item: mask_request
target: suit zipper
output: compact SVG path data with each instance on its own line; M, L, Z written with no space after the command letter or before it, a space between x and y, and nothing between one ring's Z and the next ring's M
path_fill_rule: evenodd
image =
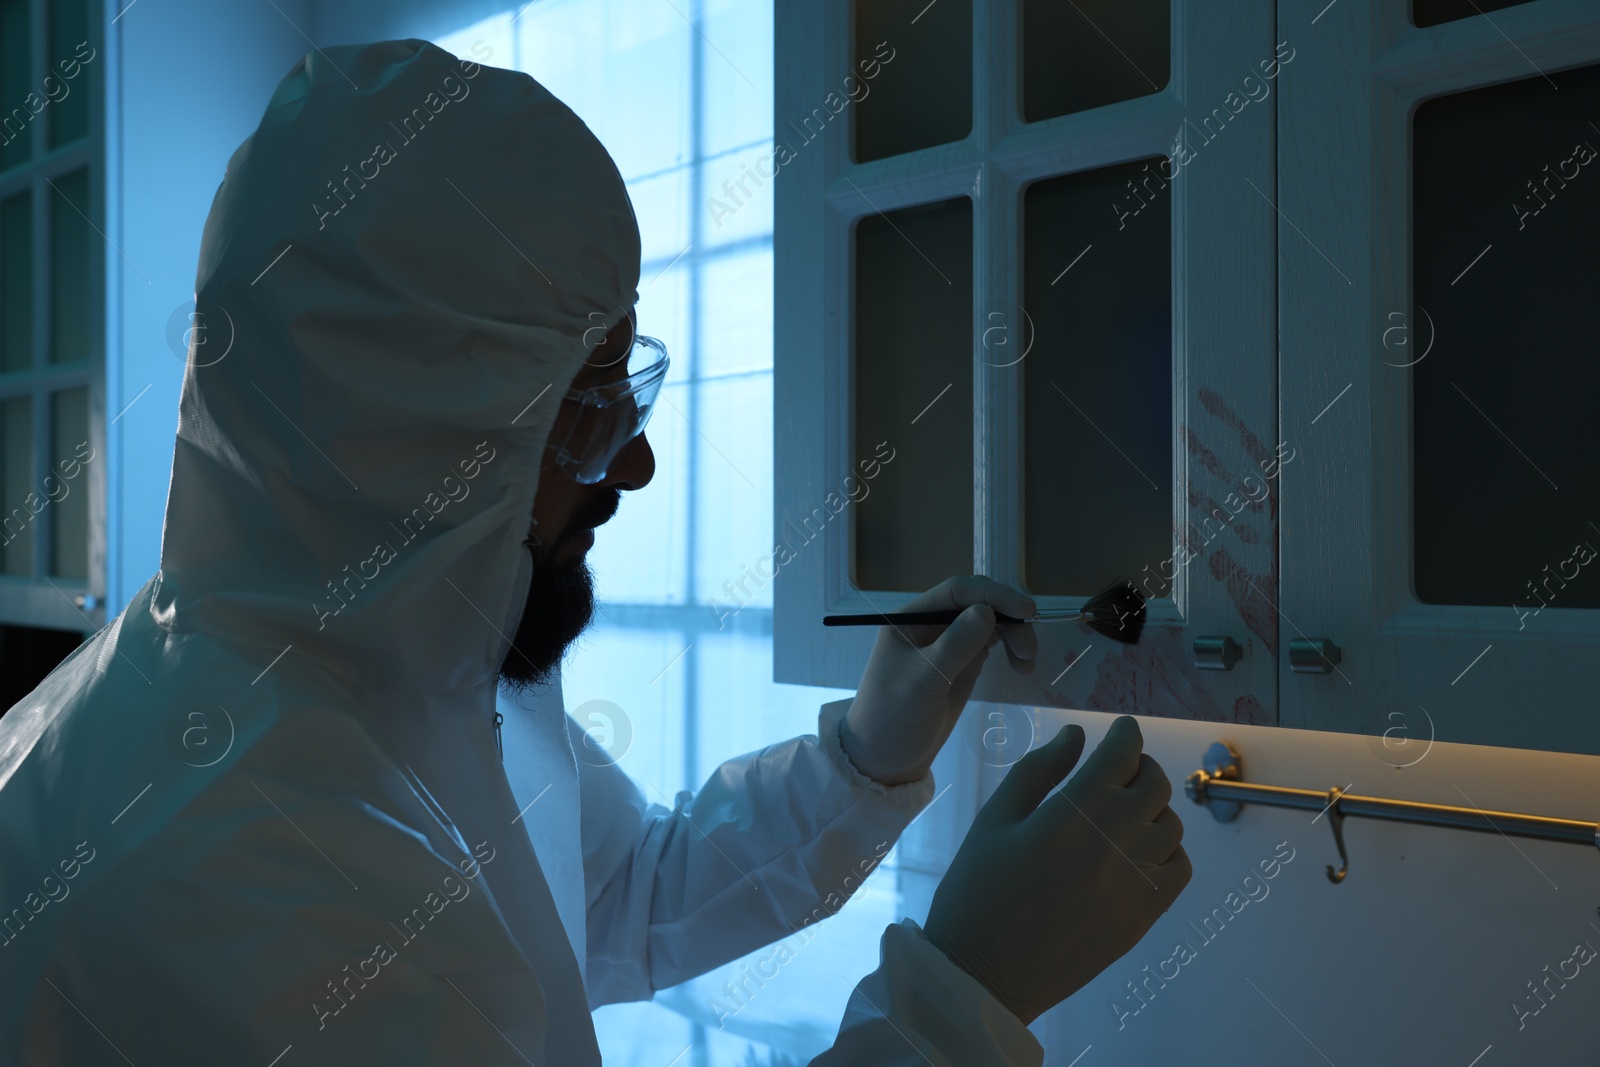
M497 749L499 753L502 764L503 762L503 747L501 730L501 726L503 722L503 715L497 709L494 714L493 724L495 732Z

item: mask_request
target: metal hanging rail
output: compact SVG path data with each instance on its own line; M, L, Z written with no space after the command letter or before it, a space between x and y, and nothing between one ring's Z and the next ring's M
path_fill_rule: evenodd
M1326 866L1330 881L1340 883L1348 872L1348 859L1342 833L1344 817L1365 817L1591 845L1600 848L1600 823L1349 794L1338 786L1324 791L1241 782L1240 755L1228 742L1216 741L1206 750L1202 769L1192 772L1185 781L1185 792L1192 801L1208 808L1219 822L1232 822L1245 804L1325 811L1329 815L1342 867Z

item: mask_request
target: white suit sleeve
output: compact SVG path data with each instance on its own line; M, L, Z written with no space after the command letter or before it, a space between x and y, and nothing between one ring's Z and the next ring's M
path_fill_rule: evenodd
M638 787L614 764L580 767L587 917L587 985L590 1006L649 998L655 991L693 978L833 913L879 862L910 821L933 798L933 777L888 788L857 773L838 744L838 726L851 701L847 699L822 706L817 735L796 738L721 764L697 794L679 793L672 809L648 802Z
M1041 1067L1044 1049L1019 1019L995 999L991 993L924 938L917 924L908 919L886 928L880 944L880 967L855 986L834 1046L810 1063L813 1067Z

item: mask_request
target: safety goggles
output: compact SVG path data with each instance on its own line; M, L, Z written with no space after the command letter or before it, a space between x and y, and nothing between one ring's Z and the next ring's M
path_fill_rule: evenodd
M546 450L562 470L580 484L594 484L604 479L611 464L627 443L644 431L669 366L668 354L661 340L637 334L628 355L628 366L639 367L624 379L584 389L568 389Z

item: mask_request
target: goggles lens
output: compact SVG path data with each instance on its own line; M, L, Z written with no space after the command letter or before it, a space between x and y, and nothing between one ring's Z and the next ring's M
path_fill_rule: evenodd
M548 450L562 470L582 485L603 481L613 460L632 439L642 433L653 410L670 362L663 343L654 338L638 334L629 353L627 367L639 367L625 378L586 389L568 389Z

